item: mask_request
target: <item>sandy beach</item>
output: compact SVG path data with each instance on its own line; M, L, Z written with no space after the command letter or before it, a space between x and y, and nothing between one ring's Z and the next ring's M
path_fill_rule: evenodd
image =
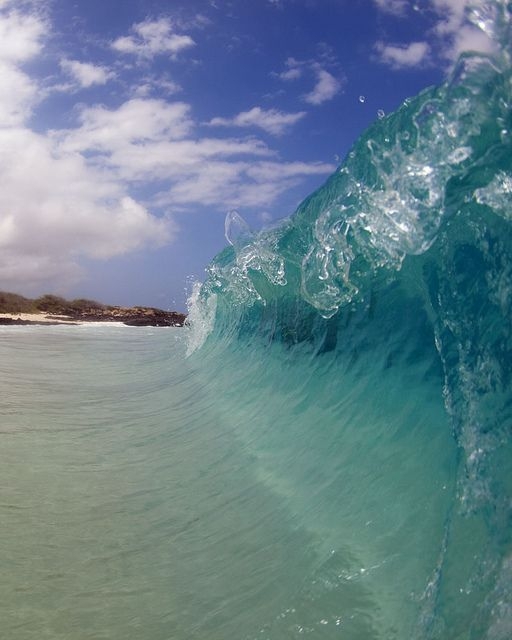
M99 311L94 309L92 313L76 316L44 312L24 313L0 313L0 325L75 325L98 324L129 326L157 326L161 327L172 326L183 326L186 316L177 312L168 312L155 309L138 308L128 309L114 308Z
M15 320L20 320L24 322L34 322L44 324L77 324L82 322L63 316L55 315L42 312L40 313L0 313L0 319Z

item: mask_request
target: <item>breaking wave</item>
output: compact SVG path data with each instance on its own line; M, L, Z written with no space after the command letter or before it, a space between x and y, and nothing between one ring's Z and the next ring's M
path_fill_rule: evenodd
M342 627L347 638L509 639L512 635L512 328L512 142L511 7L506 1L478 3L469 12L469 18L495 42L494 54L465 53L443 86L427 89L375 124L360 137L338 170L287 219L273 228L253 233L238 213L232 211L226 219L227 248L210 264L206 281L195 289L191 303L189 351L218 397L240 413L236 434L259 463L263 480L286 499L291 516L310 529L317 542L310 574L297 588L288 609L260 629L266 638L299 637L309 631L330 638Z

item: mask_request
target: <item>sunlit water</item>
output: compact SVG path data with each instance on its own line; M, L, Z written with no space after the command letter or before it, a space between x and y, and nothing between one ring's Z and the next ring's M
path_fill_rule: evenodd
M235 211L227 215L226 236L231 246L216 257L192 296L188 326L180 329L148 329L117 326L16 327L0 329L0 576L0 620L2 635L10 640L46 639L173 640L295 640L305 637L356 640L510 640L512 634L512 126L511 5L503 0L474 3L469 16L496 44L493 55L463 55L446 84L422 92L364 133L334 175L279 226L254 234Z
M407 379L362 374L367 362L355 366L331 402L330 363L298 370L281 349L265 354L264 364L255 351L225 353L222 365L213 353L203 352L201 360L185 357L187 330L89 327L5 328L0 332L2 446L0 450L1 522L0 552L1 568L0 617L5 638L145 638L149 639L294 637L313 632L325 638L342 629L353 638L378 637L379 626L389 636L411 626L439 551L448 505L452 495L455 450L440 397L441 380L433 362L409 369ZM361 412L361 405L371 392L373 405ZM307 386L319 397L310 405Z
M232 436L237 417L227 420L227 406L198 377L193 365L184 358L183 330L78 327L1 329L0 335L0 409L2 417L0 459L1 515L0 558L0 615L3 638L107 638L111 639L234 638L257 632L260 624L276 615L311 562L309 534L294 522L283 501L260 478L253 456Z

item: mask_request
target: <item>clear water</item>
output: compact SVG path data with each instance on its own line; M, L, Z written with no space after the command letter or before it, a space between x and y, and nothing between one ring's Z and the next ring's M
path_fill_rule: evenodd
M203 351L201 361L185 357L187 330L89 327L3 328L0 332L2 443L0 451L1 520L0 555L1 560L0 611L3 633L10 638L286 638L314 632L321 637L336 637L341 628L352 638L394 637L412 624L432 567L436 565L447 510L454 491L455 449L440 396L440 371L429 372L430 364L411 367L405 379L363 373L368 363L362 361L346 374L345 389L338 389L334 403L330 361L301 369L280 347L260 357L257 351L232 350L220 362L215 353ZM373 401L365 412L360 409L371 390ZM306 387L318 398L311 405Z
M512 144L511 6L503 0L474 3L472 21L495 39L496 53L491 56L464 55L446 84L424 91L363 134L336 173L279 226L254 235L235 211L225 221L229 247L212 261L206 281L194 291L188 326L178 330L117 327L5 327L0 330L0 619L3 636L10 639L286 640L304 637L357 640L509 640L512 636Z
M0 615L3 637L15 639L36 638L217 638L244 637L277 612L287 588L280 581L301 579L301 566L309 566L305 532L292 523L282 499L257 479L253 458L233 437L233 430L216 398L198 378L193 366L185 358L184 331L119 328L11 328L0 331L2 446L0 450L1 521L0 554Z

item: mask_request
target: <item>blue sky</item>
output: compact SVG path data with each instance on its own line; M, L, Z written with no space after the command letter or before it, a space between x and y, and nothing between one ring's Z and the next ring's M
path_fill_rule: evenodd
M90 297L114 304L140 304L183 309L191 280L202 280L207 263L225 246L224 216L235 208L254 229L290 215L302 199L326 180L363 130L384 113L396 109L405 98L444 78L463 49L487 50L491 44L465 20L465 0L119 0L0 0L0 176L0 288L30 295L52 292L71 297Z

